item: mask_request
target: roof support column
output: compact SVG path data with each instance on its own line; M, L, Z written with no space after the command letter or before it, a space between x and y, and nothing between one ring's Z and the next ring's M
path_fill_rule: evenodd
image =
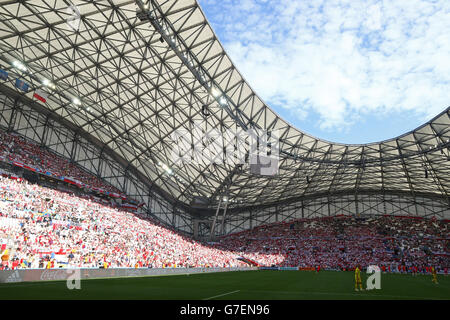
M303 219L304 217L304 204L302 199L301 201L301 215Z
M14 101L13 108L11 112L11 114L8 125L8 132L10 132L14 130L14 126L16 118L18 105L18 98L15 98Z
M46 135L48 134L48 130L49 120L50 116L48 115L47 114L45 123L43 127L43 132L41 137L40 138L40 145L41 147L45 147Z
M72 145L72 147L70 155L70 159L73 163L75 160L75 155L78 139L78 134L76 131L73 136Z
M218 217L219 212L222 201L222 197L219 197L219 202L214 219L213 220L210 233L210 240L212 239L214 234L216 221Z
M225 205L224 212L222 217L221 230L221 235L225 234L224 233L224 225L225 217L227 212L228 200Z
M328 196L327 199L328 200L327 203L328 212L328 216L331 216L330 201L330 196Z

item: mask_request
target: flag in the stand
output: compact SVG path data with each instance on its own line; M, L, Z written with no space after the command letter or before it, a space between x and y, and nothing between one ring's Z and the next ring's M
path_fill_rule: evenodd
M63 177L63 181L68 183L73 184L79 187L82 187L84 184L79 181L78 180L71 177Z
M8 72L7 72L4 70L0 69L0 79L3 80L7 80L8 78Z
M13 161L13 165L21 167L24 167L24 164L19 162Z
M31 171L36 171L36 169L27 165L26 166L24 163L23 168L27 169Z
M17 78L15 82L15 86L19 89L25 92L27 92L29 87L29 84L24 81Z
M44 103L46 103L46 102L48 95L46 92L40 89L36 89L36 90L33 96L37 99Z
M122 207L127 209L136 210L137 210L138 206L133 204L128 203L124 203L123 205L122 203Z

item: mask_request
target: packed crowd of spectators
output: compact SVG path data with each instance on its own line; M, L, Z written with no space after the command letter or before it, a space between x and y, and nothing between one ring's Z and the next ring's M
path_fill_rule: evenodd
M100 188L108 192L120 193L118 189L102 181L101 179L82 170L77 166L66 159L57 155L54 153L18 135L4 132L0 130L0 161L17 162L39 169L45 172L51 172L54 176L71 177L91 187Z
M307 268L320 266L325 269L350 269L356 266L378 265L386 271L409 271L410 267L418 267L420 271L432 265L442 272L449 267L449 238L448 222L443 220L405 217L382 216L365 218L346 216L326 218L303 219L292 222L267 225L223 237L219 244L212 246L198 242L167 228L152 220L84 198L23 181L0 176L0 242L3 268L104 267L228 267L246 265L237 258L244 257L263 266L291 266Z
M442 271L447 270L450 264L450 239L448 220L385 216L361 218L346 216L297 220L293 222L267 225L223 237L218 244L211 246L193 240L161 225L157 222L119 209L104 199L46 188L5 174L0 180L0 255L2 259L1 268L104 267L144 267L205 266L222 267L247 265L239 259L243 258L263 266L276 266L335 269L350 269L357 265L364 267L377 264L387 271L407 271L414 267L422 270L431 265ZM72 177L92 187L101 188L106 191L120 193L117 189L105 183L100 179L87 173L69 161L17 135L0 131L0 161L17 162L52 173L57 176Z
M302 219L294 222L262 226L243 232L226 236L221 240L220 247L240 254L265 266L298 266L306 268L319 266L330 269L350 269L357 265L365 267L369 265L377 265L388 271L408 271L412 267L417 267L420 271L432 265L443 271L450 266L450 238L448 221L442 220L407 217L381 216L366 218L358 218L351 216L338 216L329 218Z
M15 180L5 177L0 177L0 243L3 268L43 268L70 267L189 267L222 267L245 266L243 262L237 260L233 252L218 249L201 243L168 229L149 219L86 199L23 181Z

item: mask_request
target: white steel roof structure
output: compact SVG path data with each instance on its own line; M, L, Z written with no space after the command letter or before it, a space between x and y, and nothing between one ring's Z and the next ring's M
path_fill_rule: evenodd
M30 83L30 87L44 89L49 96L41 111L57 116L88 140L107 151L121 165L131 169L142 181L169 201L187 207L198 196L209 199L209 208L217 206L217 198L226 193L230 209L274 205L318 195L355 194L367 192L404 194L413 198L418 195L442 200L449 205L450 179L450 108L446 108L441 114L417 129L395 138L377 143L349 145L325 141L302 132L281 118L262 101L234 66L195 0L148 0L59 1L54 0L12 1L1 0L0 5L0 61L2 68ZM280 157L279 174L273 177L256 176L229 163L191 165L174 163L171 154L173 147L172 132L182 129L192 131L196 121L207 122L207 127L222 130L260 128L270 133L278 129ZM11 77L1 85L20 93ZM207 105L210 115L206 118L201 111ZM19 70L13 61L21 62L24 70ZM31 91L23 94L31 99L33 95Z

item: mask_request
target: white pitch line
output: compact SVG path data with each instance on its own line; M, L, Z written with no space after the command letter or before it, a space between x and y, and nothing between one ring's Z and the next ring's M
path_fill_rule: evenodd
M241 290L237 290L235 291L234 291L226 293L219 295L218 295L211 297L203 299L201 300L208 300L219 297L235 293L240 291Z
M355 293L357 292L352 293L336 292L322 292L312 291L308 292L286 291L273 291L253 290L246 290L244 291L257 292L262 292L280 294L290 294L288 295L296 294L305 295L310 294L315 295L313 294L326 295L342 295L364 297L384 297L411 299L416 299L433 300L436 298L431 298L412 296L395 295L383 294L369 294L367 293L371 291L366 291L366 290L360 293Z

